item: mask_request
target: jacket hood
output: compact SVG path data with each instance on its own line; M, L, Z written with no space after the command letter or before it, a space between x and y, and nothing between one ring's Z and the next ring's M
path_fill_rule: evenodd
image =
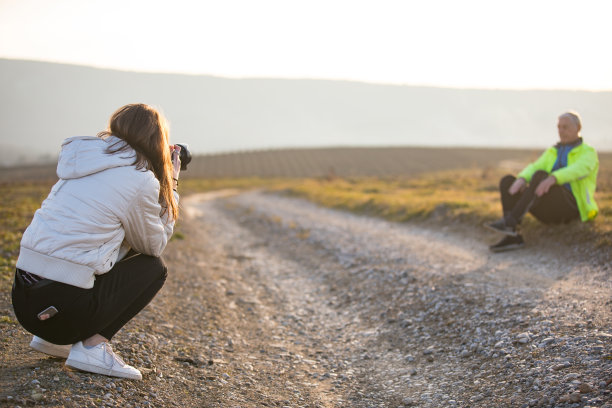
M111 168L127 166L133 165L136 154L134 150L130 148L126 151L113 154L107 154L106 149L115 142L126 143L115 136L109 136L104 138L85 136L67 138L63 143L58 162L57 171L58 177L62 179L72 179L79 178Z

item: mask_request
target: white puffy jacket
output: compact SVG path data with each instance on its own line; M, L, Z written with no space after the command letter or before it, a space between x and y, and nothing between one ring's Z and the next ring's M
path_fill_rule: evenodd
M162 208L159 202L160 186L152 171L138 170L133 164L136 152L131 150L110 155L104 152L109 145L120 140L113 135L104 139L96 137L75 137L67 139L63 142L56 173L60 179L54 186L23 235L17 267L45 278L84 288L92 288L96 275L107 273L131 248L140 253L155 256L161 255L173 231L175 220L168 219L167 212L161 217ZM174 194L178 203L178 194Z

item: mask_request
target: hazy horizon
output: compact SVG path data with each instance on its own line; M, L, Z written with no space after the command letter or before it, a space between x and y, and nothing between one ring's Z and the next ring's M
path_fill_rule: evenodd
M489 90L379 84L341 80L248 78L233 79L201 75L143 73L46 62L0 59L0 89L4 90L0 103L0 143L3 151L12 152L0 159L0 165L43 158L53 161L64 138L80 135L93 135L104 129L112 112L126 103L143 102L161 108L170 121L172 142L187 142L195 154L290 148L382 146L478 147L540 149L557 142L556 119L566 109L576 109L584 117L583 133L587 141L601 151L612 151L612 123L608 116L612 103L612 92L553 90Z

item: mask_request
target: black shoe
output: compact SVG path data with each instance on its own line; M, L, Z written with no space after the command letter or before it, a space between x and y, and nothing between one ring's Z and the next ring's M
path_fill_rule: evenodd
M517 235L515 236L507 236L495 244L490 246L489 249L493 252L501 252L519 249L525 245L524 241L521 235Z
M519 235L518 234L515 227L508 226L503 218L500 219L494 222L487 224L485 224L485 226L495 231L500 232L507 235L515 237Z

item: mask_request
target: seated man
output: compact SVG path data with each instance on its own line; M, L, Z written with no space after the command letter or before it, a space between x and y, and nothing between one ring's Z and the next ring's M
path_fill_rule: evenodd
M517 178L510 175L503 177L500 183L500 191L504 217L486 226L506 235L502 240L490 247L491 252L499 252L524 247L523 237L516 231L524 215L529 212L542 222L547 224L568 222L575 219L586 221L593 219L598 214L598 208L594 198L599 163L597 154L594 148L584 143L580 136L581 120L579 114L570 111L563 114L558 118L558 130L560 142L546 150L535 162L531 163L519 173Z

